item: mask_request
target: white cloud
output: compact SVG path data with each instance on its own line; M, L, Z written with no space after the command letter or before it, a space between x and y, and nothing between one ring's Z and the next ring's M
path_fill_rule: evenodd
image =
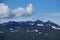
M26 8L27 13L31 14L33 11L33 5L31 4L29 4Z
M19 16L24 16L32 14L33 10L33 5L31 3L29 4L28 5L26 8L19 7L13 10L11 10L8 6L3 3L0 3L0 19L9 18L11 18Z
M9 12L9 10L8 6L3 3L0 3L0 18L4 18L8 17L9 13L8 15Z
M21 16L24 15L25 11L25 9L20 7L14 10L13 9L13 13L17 16Z
M32 14L33 10L33 5L30 3L26 8L18 7L17 9L13 10L13 13L17 15L15 16L23 16Z

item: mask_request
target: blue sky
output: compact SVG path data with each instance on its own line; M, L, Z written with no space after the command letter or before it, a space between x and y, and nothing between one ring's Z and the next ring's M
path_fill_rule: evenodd
M38 19L43 20L50 20L54 22L55 22L55 23L60 25L60 0L1 0L0 2L5 4L6 5L12 10L14 10L18 8L19 7L21 7L26 8L28 4L32 4L33 8L33 11L31 15L30 16L28 15L29 16L19 17L21 16L17 17L10 19L6 18L8 19L1 19L0 21L3 22L13 20L19 21L22 20L34 20Z

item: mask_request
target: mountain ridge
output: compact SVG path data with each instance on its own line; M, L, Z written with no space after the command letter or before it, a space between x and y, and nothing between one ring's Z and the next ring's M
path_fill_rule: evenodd
M37 21L20 21L22 22L11 21L1 24L0 25L0 40L36 40L34 39L38 40L42 40L40 39L45 40L60 40L60 26L50 21L44 22L40 20L35 20Z
M35 20L37 21L19 21L21 22L11 21L0 24L1 25L2 25L8 28L13 28L17 26L26 27L32 27L30 26L35 27L41 26L44 27L48 27L46 26L50 27L55 26L53 27L54 29L59 28L60 28L60 26L56 24L55 23L50 21L44 22L40 20ZM55 28L54 28L54 27L55 27ZM59 29L59 30L60 30L60 29Z

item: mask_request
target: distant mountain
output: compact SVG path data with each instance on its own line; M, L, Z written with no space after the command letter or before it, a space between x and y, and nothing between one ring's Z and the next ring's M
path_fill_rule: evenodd
M19 21L21 22L11 21L0 24L0 40L60 40L60 26L56 24L55 23L50 21L44 22L40 20L35 20L37 21Z
M0 25L1 26L3 26L7 28L13 28L18 26L21 27L38 27L42 26L43 27L52 28L53 25L55 28L55 29L60 27L60 26L50 21L44 22L40 20L36 20L38 21L23 21L19 22L11 21L1 24Z

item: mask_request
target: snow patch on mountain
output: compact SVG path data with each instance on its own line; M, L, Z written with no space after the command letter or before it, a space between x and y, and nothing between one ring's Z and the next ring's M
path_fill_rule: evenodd
M60 28L53 26L51 27L58 30L60 30Z

